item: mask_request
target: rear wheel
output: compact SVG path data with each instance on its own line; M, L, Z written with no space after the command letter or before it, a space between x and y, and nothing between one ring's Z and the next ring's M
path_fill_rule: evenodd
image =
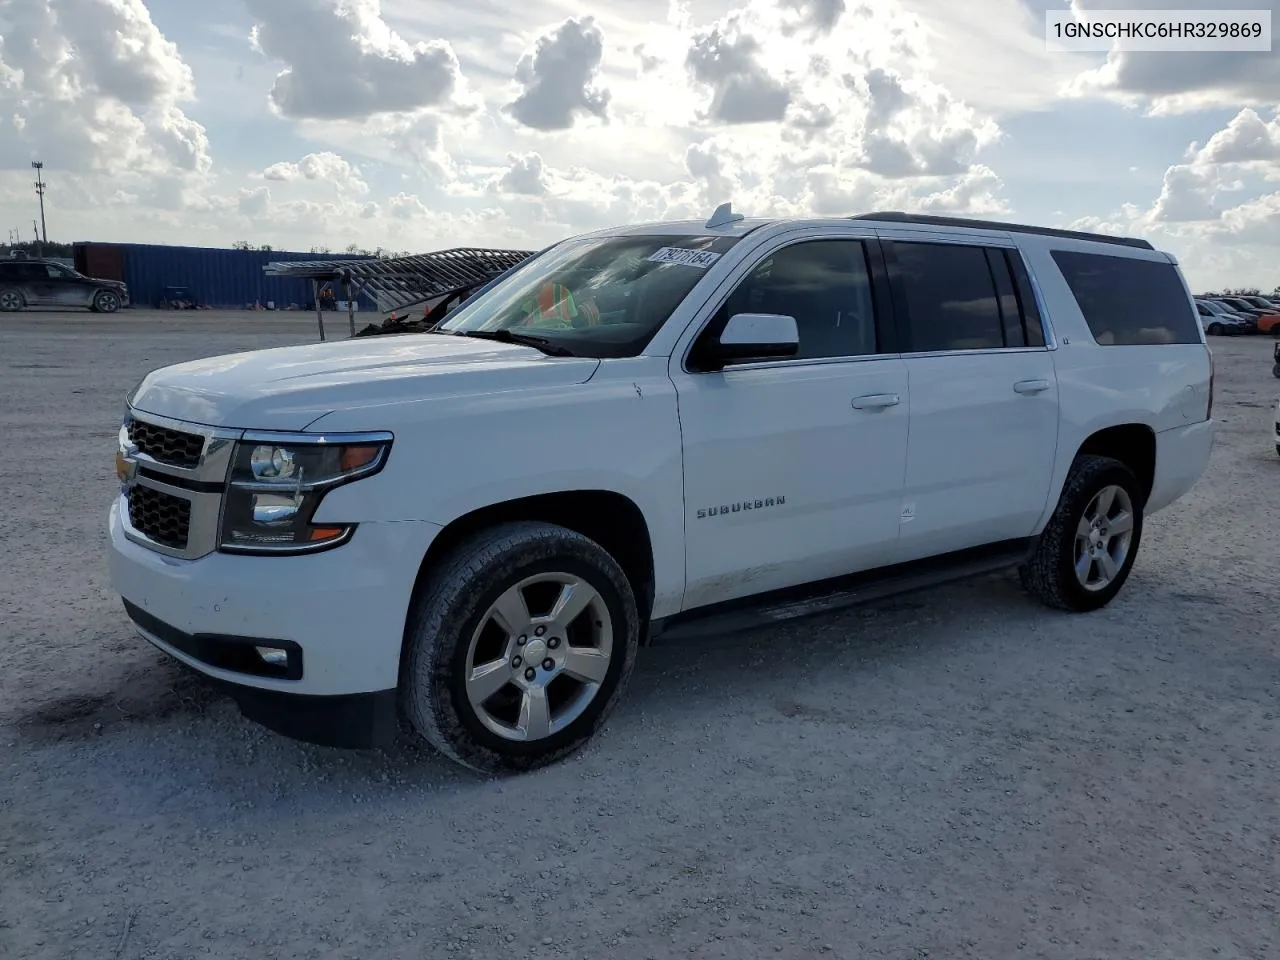
M25 304L25 300L22 294L18 289L11 287L0 288L0 312L18 312Z
M106 290L101 290L95 296L92 302L92 307L98 312L111 314L119 310L121 303L119 295L112 291Z
M1280 339L1280 323L1278 323L1271 328L1271 335L1276 339Z
M402 710L417 734L455 761L484 772L524 771L549 764L579 749L596 733L619 699L634 666L639 640L639 619L632 587L616 561L597 543L573 531L547 523L506 523L480 533L456 547L428 578L414 604L406 637L408 647L401 687Z
M1103 607L1117 595L1130 573L1139 547L1143 522L1141 489L1133 472L1120 461L1107 457L1082 455L1074 463L1054 513L1041 536L1033 557L1018 570L1024 589L1050 607L1083 613Z

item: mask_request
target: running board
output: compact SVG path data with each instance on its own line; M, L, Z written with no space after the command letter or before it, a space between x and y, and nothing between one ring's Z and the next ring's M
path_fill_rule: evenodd
M951 582L1008 570L1024 562L1034 548L1035 538L1013 540L823 581L695 609L651 622L646 643L670 642L747 630L796 619L828 613Z

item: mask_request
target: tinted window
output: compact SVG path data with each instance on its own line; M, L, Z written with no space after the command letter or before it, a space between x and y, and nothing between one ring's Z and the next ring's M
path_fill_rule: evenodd
M863 243L855 240L815 240L790 245L766 257L737 287L715 317L710 331L718 333L733 314L744 313L770 313L795 317L799 334L799 349L796 359L830 358L866 355L877 353L877 337L866 253Z
M975 246L905 242L892 243L906 301L913 351L932 351L1000 348L1005 346L1005 323L994 277L984 248ZM1017 309L1010 285L1009 310ZM1024 340L1009 346L1026 345Z
M1104 345L1122 345L1202 342L1201 330L1175 266L1169 262L1069 251L1053 251L1052 256L1067 282L1097 343Z
M12 279L28 280L47 279L48 275L41 264L19 263L17 264L9 264L7 276Z

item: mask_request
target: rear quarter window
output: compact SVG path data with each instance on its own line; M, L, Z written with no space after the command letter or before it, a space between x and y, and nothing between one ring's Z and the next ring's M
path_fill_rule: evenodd
M1202 342L1200 326L1176 267L1171 262L1059 250L1051 254L1068 285L1097 344L1109 345L1197 344Z

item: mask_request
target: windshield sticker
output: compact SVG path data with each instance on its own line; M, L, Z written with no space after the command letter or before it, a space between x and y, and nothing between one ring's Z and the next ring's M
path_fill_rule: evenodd
M649 262L667 263L691 266L706 270L719 259L721 254L713 252L674 247L662 247L648 258Z

